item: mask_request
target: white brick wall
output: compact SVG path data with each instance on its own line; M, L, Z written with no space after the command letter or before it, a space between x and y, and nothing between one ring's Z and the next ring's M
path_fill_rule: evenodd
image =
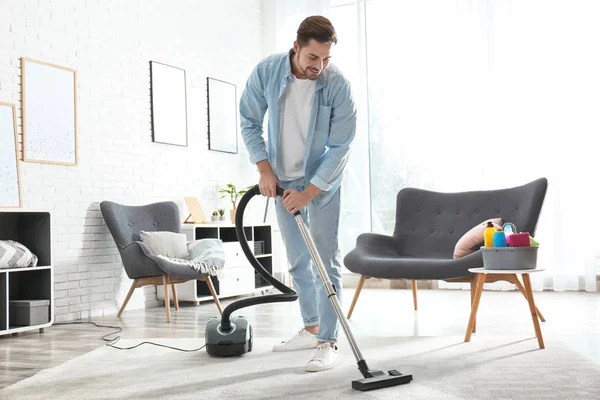
M52 212L56 310L57 321L116 313L131 283L125 274L119 256L99 210L99 202L106 199L135 205L164 200L174 200L179 204L183 220L187 214L183 196L198 196L207 215L214 207L229 208L229 203L216 194L218 188L231 180L239 185L255 184L257 175L250 165L242 141L239 137L240 155L207 151L206 76L236 83L240 95L249 72L262 55L261 26L261 1L240 0L214 1L182 0L0 0L0 101L17 104L19 131L21 136L20 57L26 57L78 69L79 166L62 166L20 162L24 209L47 210ZM185 69L187 76L188 148L152 143L151 132L149 63L151 59ZM127 309L158 305L154 286L137 290ZM256 210L264 209L264 202Z

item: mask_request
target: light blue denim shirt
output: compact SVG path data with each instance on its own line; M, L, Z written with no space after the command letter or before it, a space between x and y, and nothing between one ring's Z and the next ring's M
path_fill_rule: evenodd
M304 156L305 184L311 183L321 189L321 193L313 200L317 205L326 204L341 184L344 169L347 163L350 151L350 146L356 131L356 109L349 82L334 65L330 64L317 78L312 104ZM239 106L240 112L241 134L249 154L250 160L253 164L268 159L275 174L279 177L277 169L277 154L281 123L280 109L283 109L284 94L292 75L290 57L292 50L287 53L274 54L264 59L253 69L242 95ZM268 135L266 144L263 135L263 119L268 108L269 113L267 126Z

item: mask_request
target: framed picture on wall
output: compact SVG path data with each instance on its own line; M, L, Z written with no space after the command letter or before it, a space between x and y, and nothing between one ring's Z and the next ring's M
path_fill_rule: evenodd
M185 70L172 66L160 63L152 60L150 64L151 89L152 142L182 146L188 146L187 117L186 80L186 74Z
M238 154L237 107L237 103L236 86L231 83L208 77L207 82L208 127L208 142L209 150Z
M20 179L20 170L18 154L18 144L16 114L15 105L7 103L0 102L0 208L5 207L22 207L22 201Z
M23 143L23 161L65 165L78 165L77 98L77 75L76 70L44 62L25 58L21 58L21 64Z

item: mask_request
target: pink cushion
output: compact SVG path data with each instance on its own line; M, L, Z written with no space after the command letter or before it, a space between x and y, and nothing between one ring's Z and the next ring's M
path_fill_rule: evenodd
M491 221L497 231L502 229L502 218L495 218L493 219L489 219L474 227L462 236L457 243L454 250L453 258L458 258L463 257L474 252L473 247L483 242L484 240L484 232L487 226L487 222Z

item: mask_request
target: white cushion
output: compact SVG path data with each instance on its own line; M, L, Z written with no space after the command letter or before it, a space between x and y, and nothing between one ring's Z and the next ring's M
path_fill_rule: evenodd
M142 242L147 245L154 255L160 255L173 258L189 259L190 255L187 246L187 236L182 233L177 233L166 231L142 231L140 233L140 237Z

